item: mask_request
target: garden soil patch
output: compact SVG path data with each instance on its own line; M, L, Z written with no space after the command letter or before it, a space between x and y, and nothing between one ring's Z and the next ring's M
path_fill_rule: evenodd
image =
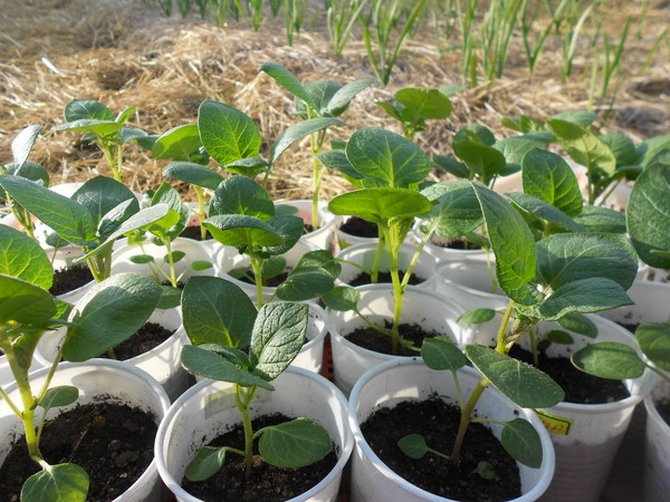
M417 460L407 457L397 445L397 440L410 433L423 435L429 447L447 455L451 453L459 425L460 411L457 406L446 403L439 398L423 401L405 401L392 408L381 408L371 415L361 426L364 437L372 449L389 468L413 484L442 497L463 501L499 501L515 499L521 495L521 483L517 464L488 429L480 424L470 424L465 437L460 463L457 467L449 461L430 453ZM477 474L477 466L482 461L489 462L495 473L495 479L487 480Z
M153 445L157 427L154 417L136 408L104 402L76 406L75 408L46 423L40 444L43 455L50 464L71 462L83 467L90 479L88 502L107 501L115 499L134 483L142 474L153 460ZM0 470L0 492L3 500L18 500L22 484L26 478L39 470L38 466L30 459L22 436L14 445Z
M370 327L362 327L345 336L347 340L363 348L377 352L387 354L392 354L391 343L390 337L381 333ZM442 335L434 331L428 331L417 324L400 324L399 328L399 332L406 341L412 342L413 346L419 348L422 344L424 339ZM399 355L406 356L419 356L419 352L411 350L407 348L401 347ZM385 327L389 330L392 326L389 322L385 322Z
M55 296L70 292L94 280L93 276L87 266L83 265L56 270L54 274L53 286L49 290L50 293Z
M352 216L342 223L339 228L341 232L351 235L366 238L378 238L378 228L376 224L362 219L356 216Z
M222 470L208 480L201 482L191 482L185 479L182 482L182 487L191 494L207 502L231 501L240 502L280 502L293 498L318 484L333 468L337 462L337 455L332 451L320 461L303 468L295 469L275 467L261 461L257 451L257 441L254 446L255 450L255 463L251 471L246 473L240 456L231 453L227 457ZM208 446L229 446L244 450L244 437L242 427L240 423L228 432L214 439ZM255 431L262 427L279 424L291 419L279 413L256 418L252 423Z

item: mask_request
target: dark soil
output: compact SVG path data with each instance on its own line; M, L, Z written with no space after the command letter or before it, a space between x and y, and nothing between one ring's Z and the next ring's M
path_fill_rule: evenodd
M418 460L407 457L396 444L398 440L408 434L422 434L430 447L447 455L451 452L459 424L460 412L457 406L449 404L437 398L424 401L405 401L392 408L382 408L369 417L361 427L364 436L371 448L389 468L411 483L439 496L462 501L498 501L514 499L521 495L521 483L517 464L488 429L480 424L470 424L465 438L459 466L455 466L450 461L430 453ZM496 477L488 481L477 474L477 467L480 461L487 461L493 468Z
M192 226L187 226L180 235L183 237L198 241L208 240L212 238L211 234L207 231L205 239L202 238L201 229L200 225L194 225Z
M159 345L169 338L174 332L165 328L157 323L148 322L128 339L113 348L115 359L124 361L145 353L151 350ZM99 357L108 358L108 354L104 353Z
M179 289L183 290L185 286L185 283L181 281L178 281L177 284L177 289ZM163 280L161 283L162 286L166 286L170 287L172 286L169 280Z
M367 238L378 238L378 229L376 224L362 219L353 215L345 221L339 228L341 231L350 235Z
M616 323L629 331L634 334L639 325L639 323L616 322Z
M470 242L462 238L457 238L453 239L443 238L436 235L432 235L430 239L430 243L434 245L439 247L460 250L480 250L481 247Z
M55 296L70 292L86 284L94 279L88 267L83 265L60 269L55 271L53 284L49 290L50 293Z
M152 416L140 410L123 405L100 402L77 407L48 422L45 426L40 444L42 453L50 464L71 462L81 466L88 473L90 482L87 501L108 501L116 498L129 488L141 475L153 459L153 445L157 426ZM23 436L13 446L0 471L0 499L9 501L18 500L22 484L26 478L38 471L38 466L29 458Z
M659 402L655 403L656 408L659 413L665 422L670 426L670 400L664 400Z
M366 272L362 272L356 276L350 281L347 283L351 286L359 286L363 285L372 284L371 276ZM383 272L379 271L378 274L378 278L377 283L391 283L392 281L390 272ZM413 273L410 277L408 284L411 285L415 285L423 283L426 279L419 277ZM402 270L400 274L401 280L404 273Z
M191 494L205 501L266 502L278 502L293 498L315 486L331 471L337 462L337 455L332 451L325 458L304 468L296 469L275 467L261 461L259 457L255 457L256 462L250 473L245 473L241 457L235 454L228 455L222 470L210 479L202 482L191 482L185 479L181 483L183 488ZM208 446L229 446L244 450L244 439L241 423L228 432L214 439ZM253 421L254 431L269 425L275 425L290 420L285 415L275 414L258 418ZM254 454L258 454L256 443Z
M288 276L288 272L283 272L275 276L270 278L263 281L263 287L277 287L285 281ZM254 280L249 276L250 273L253 277L251 270L248 270L248 273L238 279L241 281L248 284L255 284Z
M584 404L600 404L618 401L631 396L621 381L604 379L590 375L579 370L572 364L568 357L550 358L540 351L539 358L539 368L546 373L560 385L565 392L565 402ZM532 353L515 345L510 352L510 356L527 363L532 364Z
M392 354L391 343L391 338L369 327L362 327L345 336L347 340L361 347L377 352L387 354ZM400 324L399 329L399 333L404 340L412 342L414 347L421 348L424 338L429 338L442 335L434 331L427 331L417 324ZM402 346L398 355L407 356L418 356L419 352L410 349ZM387 321L384 326L389 329L393 326Z
M305 223L303 226L303 234L308 234L316 230L312 224Z

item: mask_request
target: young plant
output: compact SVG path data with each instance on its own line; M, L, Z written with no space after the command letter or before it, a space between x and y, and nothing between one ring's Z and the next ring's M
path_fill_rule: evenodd
M48 410L74 403L78 397L78 388L70 386L51 387L51 382L62 357L71 361L84 361L101 353L124 340L137 331L146 321L158 302L160 291L151 281L134 274L119 274L97 285L79 301L67 317L67 305L60 302L47 292L53 280L53 270L47 256L34 240L8 227L0 227L0 346L7 359L20 395L20 403L0 387L0 396L22 422L29 456L42 470L26 479L21 492L21 501L30 502L49 500L64 502L84 501L88 491L88 476L82 468L72 463L49 464L40 450L40 439ZM65 341L60 347L44 383L37 389L31 382L29 372L36 346L43 335L59 327L66 329Z
M367 79L357 80L344 85L341 85L329 80L314 81L303 84L286 68L275 63L266 63L261 66L260 70L268 74L282 87L295 97L296 114L306 122L316 118L328 118L339 117L345 112L356 95L373 84L373 80ZM318 206L321 184L325 171L317 157L322 151L327 129L324 128L309 134L311 151L313 156L312 189L312 225L315 230L320 226L319 221Z
M181 357L182 364L190 371L201 376L232 383L236 406L240 413L244 431L245 445L243 450L228 446L200 448L186 470L185 477L192 481L206 480L218 472L230 454L242 456L246 472L252 469L253 461L253 443L257 439L261 460L280 467L300 468L320 460L331 451L332 445L327 431L317 423L304 417L254 431L250 411L254 398L264 391L274 390L271 382L283 373L300 351L305 341L308 318L308 307L303 304L280 302L266 304L257 312L248 296L237 286L222 279L211 277L198 277L188 282L183 292L184 327L193 345L184 346Z
M123 181L122 171L123 167L123 148L124 144L147 136L147 133L139 129L125 127L126 122L135 111L135 106L128 107L117 115L105 105L93 100L74 100L67 104L64 110L64 117L67 122L53 128L57 131L75 131L85 133L82 139L93 142L98 145L113 173L114 178L119 182Z
M366 0L328 0L327 13L327 24L329 37L335 56L340 58L349 40L354 25L362 10L366 4Z

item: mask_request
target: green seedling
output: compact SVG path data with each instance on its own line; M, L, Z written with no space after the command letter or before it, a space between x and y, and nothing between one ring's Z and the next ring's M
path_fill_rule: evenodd
M329 0L327 10L327 24L329 37L335 57L340 57L345 49L356 21L366 4L366 0Z
M66 304L60 302L47 292L53 281L53 270L47 256L35 241L17 231L7 227L0 227L0 346L6 357L20 395L20 403L4 389L0 388L0 396L22 422L29 455L41 470L28 478L22 487L21 500L25 502L39 502L46 500L61 502L84 502L88 491L88 476L82 468L72 463L49 464L40 450L40 439L48 410L74 403L78 397L78 388L71 386L52 387L51 382L61 358L73 361L83 361L96 356L131 336L145 323L157 304L161 292L151 281L134 274L119 274L95 286L73 308L68 317ZM28 376L35 349L42 336L61 326L66 330L64 342L60 347L43 384L37 389Z
M440 89L429 89L410 87L397 91L394 95L395 102L378 101L374 103L381 108L391 117L397 120L402 124L404 137L412 141L416 133L425 130L427 120L445 120L451 115L452 107L448 95Z
M146 132L136 128L125 127L126 122L135 111L134 105L127 108L117 115L105 105L93 100L74 100L66 105L64 112L66 123L53 127L57 131L75 131L85 133L83 137L84 140L93 142L98 145L113 173L114 178L119 182L123 181L122 171L123 167L123 147L125 143L141 140L147 136Z
M257 439L262 460L278 467L300 468L320 460L332 450L332 444L326 429L304 416L278 425L253 430L250 409L254 400L260 393L275 390L271 382L283 373L300 351L305 340L308 318L308 305L285 302L268 303L257 311L248 296L237 286L222 279L210 277L197 277L188 282L183 292L184 327L193 345L184 347L181 358L183 365L190 371L201 376L232 383L235 405L240 412L246 445L243 450L228 446L200 448L186 470L185 477L192 481L206 480L218 472L230 454L242 456L246 471L250 471L253 464L253 443ZM228 305L235 305L236 309L229 309Z

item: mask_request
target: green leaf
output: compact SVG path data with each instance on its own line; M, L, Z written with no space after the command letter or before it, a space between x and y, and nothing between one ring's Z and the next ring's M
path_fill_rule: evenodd
M264 280L272 278L277 276L283 273L286 269L286 259L282 256L271 256L263 261L261 269L261 273Z
M461 350L456 346L454 342L445 337L433 337L431 338L426 338L423 343L421 349L421 355L426 365L430 368L436 370L449 370L453 372L464 366L468 363L467 359Z
M18 278L46 290L51 287L53 280L53 269L50 260L38 243L21 232L5 225L0 225L0 274L11 276Z
M625 236L617 234L595 233L568 233L553 235L541 240L536 246L538 259L537 264L538 276L543 284L548 284L554 289L577 280L593 277L601 277L609 279L617 283L624 289L628 289L632 284L637 273L637 258L633 248Z
M181 197L174 187L164 181L154 193L151 199L151 206L165 204L178 215L177 221L171 221L167 219L158 220L148 227L148 231L157 235L164 234L172 240L181 234L189 220L190 214L190 209L188 205L182 201Z
M56 314L56 306L52 297L49 293L40 287L21 279L0 273L0 325L13 321L30 324L43 322L47 321Z
M264 304L259 311L253 329L250 347L250 357L255 370L269 381L274 380L287 368L300 351L305 340L308 317L308 306L301 304L282 302Z
M111 211L123 203L129 204L123 212L126 217L139 211L139 204L133 192L123 184L111 178L103 176L97 176L88 180L82 185L72 194L71 199L86 208L91 215L93 223L97 227L100 221Z
M575 222L583 226L585 231L590 232L603 232L624 234L626 231L626 223L624 214L618 211L603 207L597 206L584 206L582 212L578 215L574 217Z
M55 192L23 178L14 176L0 176L0 185L6 191L21 205L47 225L57 232L60 237L76 245L84 247L89 245L96 240L95 234L96 226L90 213L80 204Z
M321 108L322 115L336 117L344 113L355 96L365 89L376 83L374 79L360 79L346 84L338 89L329 101L326 106Z
M478 370L501 392L518 405L525 408L545 408L553 406L562 401L564 397L564 393L560 386L552 380L549 376L532 366L497 352L487 347L476 345L465 345L465 354Z
M535 149L526 154L522 163L522 173L524 193L537 197L554 206L569 216L575 216L582 212L583 204L583 198L574 172L566 162L559 156L550 152Z
M282 214L274 217L267 221L267 222L282 239L282 243L276 244L263 245L262 252L271 255L279 255L288 252L298 241L303 234L304 226L304 221L300 217L293 215L286 215Z
M447 119L452 112L452 106L448 96L438 89L414 88L405 88L398 91L394 94L395 99L404 106L402 114L404 121L416 124L429 119Z
M315 118L302 121L302 122L292 125L287 128L281 133L272 146L270 154L270 163L274 164L284 151L289 148L292 144L309 135L343 123L339 119L331 118Z
M14 163L10 163L4 166L7 170L7 174L21 177L45 186L49 186L49 173L41 164L26 159L21 165ZM5 199L6 195L2 189L0 189L0 199Z
M567 215L557 208L541 199L524 193L513 192L506 194L513 204L530 217L535 218L554 225L566 231L578 232L583 228Z
M360 294L354 287L338 286L326 294L321 296L321 299L328 308L335 311L347 311L356 309L357 306L360 299Z
M295 98L295 113L302 118L305 119L316 116L332 116L326 114L325 111L327 104L342 86L334 81L328 80L319 80L306 83L304 88L310 96L316 108L312 108L312 112L308 114L307 107L304 101L299 98Z
M205 100L200 106L198 112L198 127L202 143L211 157L215 159L221 166L240 159L259 155L262 139L261 135L254 121L242 112L228 105L211 100Z
M579 369L589 374L603 378L616 380L638 378L644 373L646 366L632 347L616 342L600 342L587 345L571 356L572 363Z
M258 156L255 156L233 161L225 165L224 168L229 172L250 178L253 178L261 172L268 166L268 162Z
M670 258L666 255L670 249L670 231L667 224L670 218L670 165L657 164L649 167L638 177L631 193L626 214L627 228L635 248L643 261L651 266L661 268L670 268ZM666 254L660 254L656 251L660 251Z
M189 161L194 153L202 146L197 125L193 124L188 124L175 127L162 134L154 143L152 147L152 153L155 159L166 159L180 161Z
M191 278L183 289L182 298L182 304L183 326L192 344L197 345L208 343L212 343L227 347L246 347L250 340L254 321L256 317L256 310L250 298L235 284L216 277L196 276Z
M67 104L64 109L64 119L70 122L82 119L92 119L110 121L116 121L116 116L112 110L95 100L84 100L74 99Z
M494 318L496 313L494 309L486 308L479 308L477 309L471 310L461 315L457 320L458 324L468 325L472 325L481 324L489 321Z
M453 137L453 144L455 144L463 141L478 142L488 146L493 146L496 141L495 136L491 130L484 126L478 123L471 123L460 129Z
M266 222L255 217L250 216L230 215L216 215L209 218L203 222L203 226L208 230L214 239L223 244L235 247L239 249L245 249L251 243L257 246L264 246L281 245L284 241L282 237Z
M478 175L483 183L488 185L493 178L501 174L506 167L506 161L504 155L496 148L479 143L470 141L462 141L453 143L454 154L465 163L471 171Z
M315 250L307 253L302 256L294 268L294 270L298 270L304 267L314 267L322 269L324 272L328 273L333 280L337 279L341 272L341 265L333 255L329 251L321 250Z
M333 150L319 153L317 157L323 165L329 168L335 169L346 176L355 180L359 180L364 178L364 175L357 170L348 160L344 151L340 150Z
M552 330L542 336L547 338L550 342L558 344L570 345L574 343L574 338L568 333L564 331L560 330Z
M602 176L607 178L613 175L616 170L616 160L609 147L590 132L575 124L563 120L551 119L546 122L550 129L557 137L560 143L566 150L569 155L578 163L586 167L592 176Z
M476 467L474 472L475 472L482 478L489 481L491 480L495 480L499 478L492 464L486 461L479 461Z
M346 155L352 165L366 178L371 178L384 185L390 187L407 188L409 185L423 181L431 169L430 161L422 149L411 141L401 136L386 130L378 128L364 128L353 133L346 147Z
M641 158L639 159L639 163L644 169L656 161L662 153L670 148L670 134L666 135L656 136L643 141L638 147L638 153Z
M114 232L120 227L122 223L128 219L132 215L137 213L139 209L136 198L134 197L122 202L103 215L98 223L97 227L98 245L103 242Z
M304 266L298 269L294 269L288 276L285 281L278 286L276 291L276 295L280 300L289 301L302 301L314 298L331 290L334 286L334 280L332 276L328 271L315 267Z
M177 250L173 250L171 254L173 263L177 263L182 260L186 257L186 253L183 251ZM168 254L167 254L163 256L163 261L164 263L168 263L170 262L170 258Z
M51 466L30 476L23 484L20 497L22 502L42 502L47 500L51 502L85 502L90 482L87 473L78 465L70 463L64 463Z
M43 126L41 125L29 125L20 131L12 141L11 144L11 149L14 162L19 170L21 167L28 158L35 142Z
M585 128L592 124L592 123L600 120L600 118L597 114L590 112L582 110L572 110L555 114L552 118L571 123L583 128Z
M398 440L397 444L401 451L407 456L413 459L422 459L430 450L423 436L419 434L409 434Z
M338 215L356 215L368 221L377 223L386 222L392 219L407 219L429 213L432 208L430 201L421 194L409 189L397 188L368 188L342 194L331 199L328 207L331 212Z
M195 260L190 263L190 266L192 270L197 271L202 271L210 269L214 266L212 262L204 260Z
M305 417L301 417L273 426L264 428L259 441L259 451L263 459L270 464L284 468L298 468L310 465L325 457L332 449L332 444L327 431L319 424Z
M163 173L164 176L176 179L190 184L207 188L213 190L225 179L222 176L208 168L195 163L181 162L173 162L164 168Z
M540 468L542 461L542 444L537 430L526 419L517 418L513 420L505 423L501 435L501 443L507 452L515 459L525 465L532 468Z
M266 220L275 215L275 208L271 197L267 191L259 184L253 180L242 176L233 176L223 181L216 189L211 200L209 211L210 216L232 214L251 216Z
M313 100L312 95L307 91L293 74L286 68L276 63L269 62L261 65L260 70L266 73L271 77L282 87L296 97L304 102L317 112L319 108Z
M569 283L564 284L553 291L551 295L537 307L537 316L545 320L556 320L569 313L575 312L590 313L602 311L633 303L621 286L612 280L600 277L592 277L584 279L576 280Z
M641 323L637 329L635 335L641 350L657 367L670 372L670 325L666 323Z
M76 131L89 133L101 138L105 138L119 134L123 126L123 124L114 121L81 119L75 121L62 124L53 127L53 131Z
M73 386L59 386L55 387L49 388L44 397L39 404L45 411L54 408L66 406L74 403L77 401L79 394L78 388Z
M269 390L274 390L274 387L264 379L255 375L246 369L240 368L230 361L214 352L197 346L187 345L183 347L181 354L181 364L189 371L203 377L238 384L247 387L260 387Z
M570 313L572 314L567 314L559 319L558 322L563 328L590 338L596 338L598 334L598 329L595 323L585 316L577 313Z
M535 135L530 135L515 136L506 138L496 141L493 147L503 153L507 165L503 173L508 174L521 170L526 156L533 151L544 151L547 146L547 142Z
M453 175L458 178L470 178L470 172L467 166L463 163L458 161L454 158L448 156L434 155L433 160L435 167Z
M634 143L632 139L620 131L613 131L606 134L599 136L599 139L609 147L616 159L617 167L631 165L636 163L638 157Z
M374 101L374 104L383 110L391 117L401 122L402 122L402 118L400 112L402 112L391 103L382 101Z
M76 308L79 314L74 326L68 327L68 333L64 343L63 356L67 361L83 361L95 357L132 336L146 321L156 307L161 295L160 289L152 279L133 273L122 273L113 276L96 285L77 303Z
M224 463L228 449L224 447L214 447L206 446L199 449L194 457L186 468L184 475L189 481L205 481L220 471Z
M135 264L146 264L155 262L153 255L141 254L139 255L134 255L129 258L130 261Z
M457 238L473 231L482 225L483 221L482 213L478 198L470 183L466 181L454 181L452 182L438 183L425 189L420 192L430 200L437 200L438 202L430 216L431 221L437 220L436 232L441 236L447 238Z
M161 293L159 301L155 308L166 310L180 306L181 300L182 290L178 288L175 288L169 285L159 285Z

